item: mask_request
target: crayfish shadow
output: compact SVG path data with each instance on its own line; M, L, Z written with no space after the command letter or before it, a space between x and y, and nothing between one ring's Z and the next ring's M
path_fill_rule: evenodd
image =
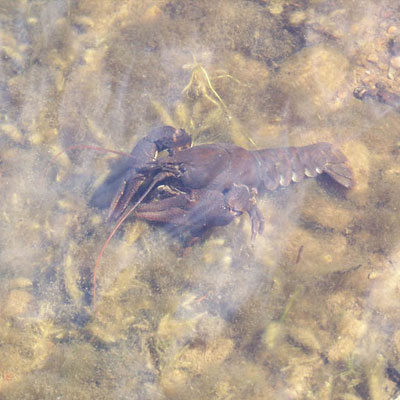
M132 164L132 160L117 160L112 163L110 167L110 173L100 185L95 188L90 198L89 203L90 206L100 209L104 209L109 207L113 199L120 188L123 181L126 176L131 168Z
M345 199L349 189L343 186L333 179L333 178L326 174L322 174L315 178L319 186L331 196L336 198L339 199Z

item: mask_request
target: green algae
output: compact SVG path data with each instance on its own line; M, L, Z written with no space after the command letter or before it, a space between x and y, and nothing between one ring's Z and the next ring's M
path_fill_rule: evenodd
M391 399L399 385L386 370L398 362L400 312L398 307L399 219L398 113L383 104L362 103L352 97L353 85L384 80L395 92L398 82L387 77L386 43L395 32L397 16L389 2L360 1L356 7L345 2L231 1L162 1L151 3L136 1L2 1L0 33L0 170L2 218L0 268L0 398L9 399L258 399L280 398L297 399ZM130 219L111 242L99 268L97 310L91 307L91 276L96 256L110 230L105 213L89 206L89 197L117 157L85 151L70 151L56 160L44 178L40 174L51 157L71 145L86 143L127 151L153 127L166 122L184 128L194 136L196 143L226 141L250 148L305 144L328 140L342 148L353 167L358 185L348 194L324 180L310 180L277 192L259 195L259 206L266 219L265 233L250 243L250 222L245 216L218 230L183 257L180 246L159 227Z

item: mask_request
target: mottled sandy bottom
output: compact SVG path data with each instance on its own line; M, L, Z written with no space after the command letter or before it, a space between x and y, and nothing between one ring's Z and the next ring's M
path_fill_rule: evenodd
M0 215L0 399L200 399L237 400L294 399L395 400L400 387L400 309L399 305L400 215L399 113L396 109L371 100L363 102L353 97L355 87L373 88L377 82L399 95L399 12L393 2L297 1L155 1L4 1L0 1ZM351 161L357 184L351 191L342 190L327 179L311 180L259 196L258 204L266 220L265 232L251 244L250 220L245 215L227 227L215 229L210 237L183 256L180 245L158 227L131 218L109 244L98 271L97 310L92 309L92 273L96 257L112 227L105 222L107 213L90 206L88 199L106 176L116 156L85 150L70 151L58 158L43 177L43 170L52 156L71 145L90 144L128 152L152 127L164 124L185 128L198 143L232 142L248 149L330 142L339 147Z

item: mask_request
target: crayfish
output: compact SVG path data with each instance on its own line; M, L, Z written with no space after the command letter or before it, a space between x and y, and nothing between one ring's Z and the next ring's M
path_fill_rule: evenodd
M105 181L94 193L91 201L92 205L99 207L109 206L109 219L115 221L115 225L98 255L93 274L93 303L95 308L96 296L96 273L104 252L115 233L124 221L131 215L144 220L164 224L170 232L185 237L185 246L191 246L213 227L227 225L244 213L248 214L251 221L252 239L263 231L264 221L256 201L259 190L273 191L280 186L287 186L292 182L301 182L306 177L313 177L325 173L344 188L351 188L354 184L353 172L345 155L331 144L322 142L301 147L294 147L254 150L250 151L238 146L225 143L205 144L192 147L192 139L184 130L168 126L164 126L155 129L137 143L130 154L89 146L76 145L69 148L88 148L127 156L126 160L120 162ZM163 157L158 154L164 152L169 154Z
M132 151L129 161L115 173L111 175L94 195L93 202L105 192L116 190L109 209L109 218L116 221L116 226L109 239L128 216L132 214L141 219L165 224L170 231L189 234L189 240L185 243L191 245L212 227L227 225L236 217L247 213L251 219L252 231L252 239L264 229L263 217L256 203L257 194L261 190L274 190L281 186L287 186L292 182L300 182L306 177L315 177L324 172L345 188L350 188L354 182L352 170L344 154L330 144L322 142L306 146L256 150L250 151L232 144L221 143L215 144L205 144L192 147L191 137L182 129L176 129L170 126L164 126L153 130L148 136L138 142ZM162 158L157 155L165 149L169 156Z

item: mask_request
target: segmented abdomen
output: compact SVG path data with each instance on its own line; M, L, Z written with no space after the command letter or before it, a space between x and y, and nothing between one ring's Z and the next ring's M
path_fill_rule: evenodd
M264 184L268 190L275 190L279 185L284 186L288 186L291 181L298 182L302 181L305 176L314 177L319 174L326 173L344 187L349 188L354 185L353 173L346 157L340 150L327 143L322 142L306 146L258 150L253 152L255 156L258 160L261 168L260 174Z

